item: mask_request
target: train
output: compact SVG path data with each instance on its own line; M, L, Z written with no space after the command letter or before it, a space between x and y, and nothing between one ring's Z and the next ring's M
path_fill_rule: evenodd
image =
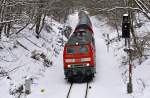
M76 26L74 31L70 36L67 42L65 43L64 48L63 54L64 70L65 79L66 79L70 82L83 82L93 80L94 76L95 78L96 68L96 55L95 42L93 29L91 21L88 15L84 11L80 11L78 14L78 16L79 20L77 25Z

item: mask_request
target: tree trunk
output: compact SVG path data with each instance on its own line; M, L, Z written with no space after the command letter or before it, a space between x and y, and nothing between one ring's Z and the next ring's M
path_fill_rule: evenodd
M7 32L6 30L7 34L6 32L7 39L10 35L11 23L11 22L7 24Z
M3 0L2 3L4 5L1 6L0 17L0 22L3 22L3 17L4 17L3 13L4 15L5 4L5 0ZM0 40L1 38L1 37L4 25L2 24L0 24Z
M36 37L39 38L40 33L41 21L43 12L42 14L43 3L42 0L39 0L39 3L42 3L38 5L37 10L36 24L36 30L35 31L37 35Z
M133 40L135 47L134 46L135 50L137 50L139 61L139 63L141 63L141 59L143 55L142 50L143 49L139 47L143 47L139 45L138 40L134 31L133 24L133 13L130 9L129 11L130 20L131 26L131 32L133 39ZM133 1L131 0L129 0L128 4L131 8L133 4Z
M35 37L39 38L40 32L40 26L42 14L40 13L38 13L36 21L36 32L37 36Z
M0 40L1 38L1 37L3 29L3 24L0 24Z
M45 10L44 15L42 21L42 25L39 31L39 34L41 32L44 26L44 23L46 15L46 11Z

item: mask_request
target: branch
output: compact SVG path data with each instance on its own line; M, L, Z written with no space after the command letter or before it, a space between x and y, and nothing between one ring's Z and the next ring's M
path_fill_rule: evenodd
M30 51L28 48L23 45L18 41L17 42L18 44L25 49L25 50Z
M137 10L141 10L138 8L128 7L124 7L116 6L116 7L109 9L111 8L106 8L102 9L96 8L95 9L99 11L105 11L109 12L117 9L124 9Z
M16 34L20 33L20 32L26 28L29 24L28 22L27 24L15 33ZM14 34L13 32L11 35Z
M43 48L42 47L38 45L31 40L29 39L25 36L24 37L25 39L29 41L33 44L39 48Z
M18 34L19 33L27 27L30 23L29 24L30 20L31 19L29 19L25 26L24 25L21 29L14 33L10 34L10 36L14 34ZM22 20L21 18L20 20Z
M117 9L123 9L126 10L124 9L136 10L142 12L150 21L150 17L147 13L147 12L144 11L139 8L127 7L120 7L116 6L116 7L110 9L108 8L103 9L95 8L97 10L101 12L105 11L110 12Z
M11 20L0 22L0 24L10 23L11 22L15 22L20 20L22 19L13 19L15 20Z
M138 2L138 6L143 6L142 9L144 8L144 10L145 10L149 13L150 13L149 8L140 0L134 0L137 4Z

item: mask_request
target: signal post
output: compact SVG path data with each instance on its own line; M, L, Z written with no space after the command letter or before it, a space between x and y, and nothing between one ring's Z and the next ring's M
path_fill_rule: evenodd
M127 52L129 58L128 65L128 70L129 74L128 75L129 79L127 80L129 80L127 84L127 91L128 93L132 93L133 92L132 77L132 52L131 54L132 50L130 47L130 33L131 25L130 21L129 16L128 14L124 14L123 16L122 29L122 38L126 39L125 40L125 45L126 49L125 47L124 51Z

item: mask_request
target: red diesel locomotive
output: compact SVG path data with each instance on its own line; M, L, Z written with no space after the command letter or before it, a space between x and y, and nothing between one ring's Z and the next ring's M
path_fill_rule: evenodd
M88 81L92 79L93 79L94 75L96 71L95 65L96 67L95 60L95 56L96 58L95 51L95 44L93 34L94 34L92 29L92 25L90 20L87 14L83 11L82 11L78 13L79 19L79 21L74 31L70 37L65 45L64 50L63 58L64 64L64 70L65 78L69 80L67 81L73 82L78 81L76 82Z

